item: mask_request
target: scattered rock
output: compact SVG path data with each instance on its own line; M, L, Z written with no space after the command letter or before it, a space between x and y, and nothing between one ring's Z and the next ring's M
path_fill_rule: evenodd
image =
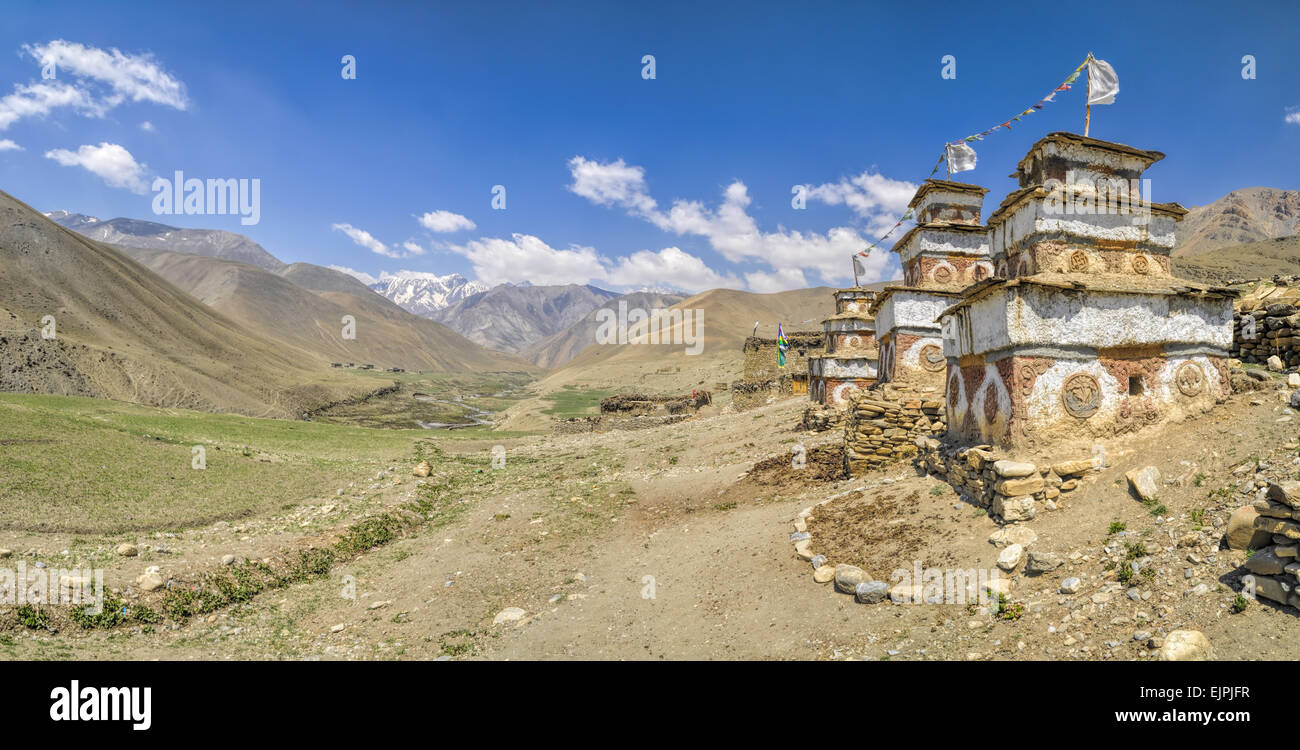
M1077 577L1069 577L1062 581L1060 588L1060 592L1064 594L1074 594L1078 592L1082 585L1081 579Z
M816 583L827 583L835 579L836 566L824 565L816 568L813 574L813 578Z
M1282 372L1285 368L1285 364L1278 355L1270 355L1266 362L1268 370L1272 372Z
M227 554L222 557L221 562L222 566L230 566L234 564L236 560L235 556L232 554Z
M151 592L163 587L165 583L161 575L157 572L147 572L136 578L136 583L142 592Z
M1006 526L991 534L988 539L990 543L1000 548L1012 544L1018 544L1025 548L1037 541L1037 534L1027 526Z
M1160 472L1155 466L1148 466L1143 468L1130 470L1125 475L1132 489L1143 502L1153 502L1158 498L1160 483Z
M342 632L345 628L345 624L336 624L330 628L330 633L337 633Z
M1032 575L1036 575L1054 570L1062 565L1063 561L1058 554L1049 552L1029 552L1027 559L1025 573Z
M131 557L139 555L139 549L135 544L129 543L121 543L116 548L116 553L120 556L126 556Z
M508 607L499 612L494 618L493 625L499 625L513 623L517 623L523 620L527 614L525 610L517 607Z
M857 602L865 604L873 604L882 601L889 595L890 589L890 585L882 581L867 581L857 585L855 592L855 597Z
M1018 544L1011 544L1004 548L999 555L997 559L997 566L1002 569L1009 572L1015 569L1022 560L1024 553L1023 547Z
M849 565L842 565L836 567L834 571L835 588L842 593L854 594L858 585L872 580L865 570Z
M414 469L412 473L414 476L424 478L430 476L431 472L431 464L427 461L421 461Z
M1176 630L1169 633L1159 651L1159 659L1163 661L1205 661L1214 659L1214 652L1210 641L1202 632L1193 630Z

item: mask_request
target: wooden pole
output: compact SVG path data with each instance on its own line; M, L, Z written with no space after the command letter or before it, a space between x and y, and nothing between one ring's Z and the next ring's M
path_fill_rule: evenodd
M1086 82L1084 98L1085 98L1085 137L1089 137L1090 123L1090 72L1085 72ZM1092 58L1091 52L1088 59Z

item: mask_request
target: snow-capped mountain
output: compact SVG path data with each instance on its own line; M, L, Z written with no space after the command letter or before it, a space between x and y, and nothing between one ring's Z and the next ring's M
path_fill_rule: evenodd
M369 287L411 313L428 317L468 297L489 290L488 285L478 281L470 281L457 273L441 276L426 272L400 271L396 273L383 273L378 280Z
M121 217L103 221L94 217L62 210L43 213L46 217L58 224L91 239L111 245L143 249L166 250L238 261L273 271L282 269L286 265L248 237L222 230L180 228L155 222Z

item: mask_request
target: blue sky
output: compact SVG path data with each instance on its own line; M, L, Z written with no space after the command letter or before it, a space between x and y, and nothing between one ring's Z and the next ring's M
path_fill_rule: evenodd
M217 3L8 2L0 35L0 188L42 211L65 209L106 218L124 216L245 233L283 260L342 266L373 275L406 269L502 282L593 283L610 289L731 287L766 291L851 280L848 255L890 225L949 140L984 130L1027 108L1059 83L1090 51L1114 65L1122 88L1115 105L1094 107L1092 136L1167 153L1150 171L1154 199L1198 206L1246 186L1300 189L1300 70L1289 3L1155 3L1027 4L818 3ZM1078 85L1041 111L975 145L980 165L957 178L989 187L986 215L1014 185L1007 176L1032 142L1052 130L1082 131L1083 91ZM148 184L179 169L192 178L260 178L260 222L242 227L238 216L154 216ZM894 277L898 263L883 253L868 263L871 277ZM805 211L791 207L791 188L814 186ZM957 78L941 78L942 56L955 55ZM1242 79L1242 56L1256 57L1257 79ZM356 80L342 79L343 55L356 56ZM61 61L54 80L43 80L41 58ZM506 187L506 210L492 210L494 185ZM644 54L655 57L655 79L642 78Z

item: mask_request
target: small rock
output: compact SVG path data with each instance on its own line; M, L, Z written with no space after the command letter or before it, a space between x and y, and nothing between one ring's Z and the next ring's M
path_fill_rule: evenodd
M499 612L494 618L493 624L498 625L512 623L516 623L524 619L527 613L523 609L516 607L508 607Z
M421 461L413 470L413 475L422 478L430 476L431 472L431 464L427 461Z
M230 566L234 564L236 560L235 556L232 554L227 554L222 557L221 562L222 566Z
M816 583L827 583L831 581L835 578L835 566L828 565L824 565L814 569L813 578Z
M1208 638L1201 631L1189 630L1176 630L1169 633L1159 651L1159 659L1163 661L1205 661L1214 659L1214 651Z
M843 593L855 594L858 584L872 580L865 570L850 565L836 566L834 573L835 589Z
M1022 560L1024 553L1023 547L1018 544L1011 544L1002 550L997 559L997 566L1002 569L1009 572L1013 570L1019 565Z
M1054 570L1062 565L1063 562L1058 554L1047 552L1030 552L1028 555L1025 572L1031 575L1036 575Z
M1160 485L1160 472L1155 466L1148 466L1143 468L1131 470L1125 474L1131 487L1141 500L1145 502L1154 502L1158 497Z
M890 585L882 581L867 581L858 584L855 590L855 597L857 602L865 604L873 604L884 600L889 595Z
M337 633L342 632L345 628L345 624L336 624L330 628L330 633Z
M1037 534L1031 529L1026 526L1018 525L1014 526L1006 526L991 534L987 541L1000 548L1012 544L1018 544L1025 548L1037 541Z
M139 553L139 549L135 544L129 543L121 543L116 548L116 553L120 556L137 556Z

